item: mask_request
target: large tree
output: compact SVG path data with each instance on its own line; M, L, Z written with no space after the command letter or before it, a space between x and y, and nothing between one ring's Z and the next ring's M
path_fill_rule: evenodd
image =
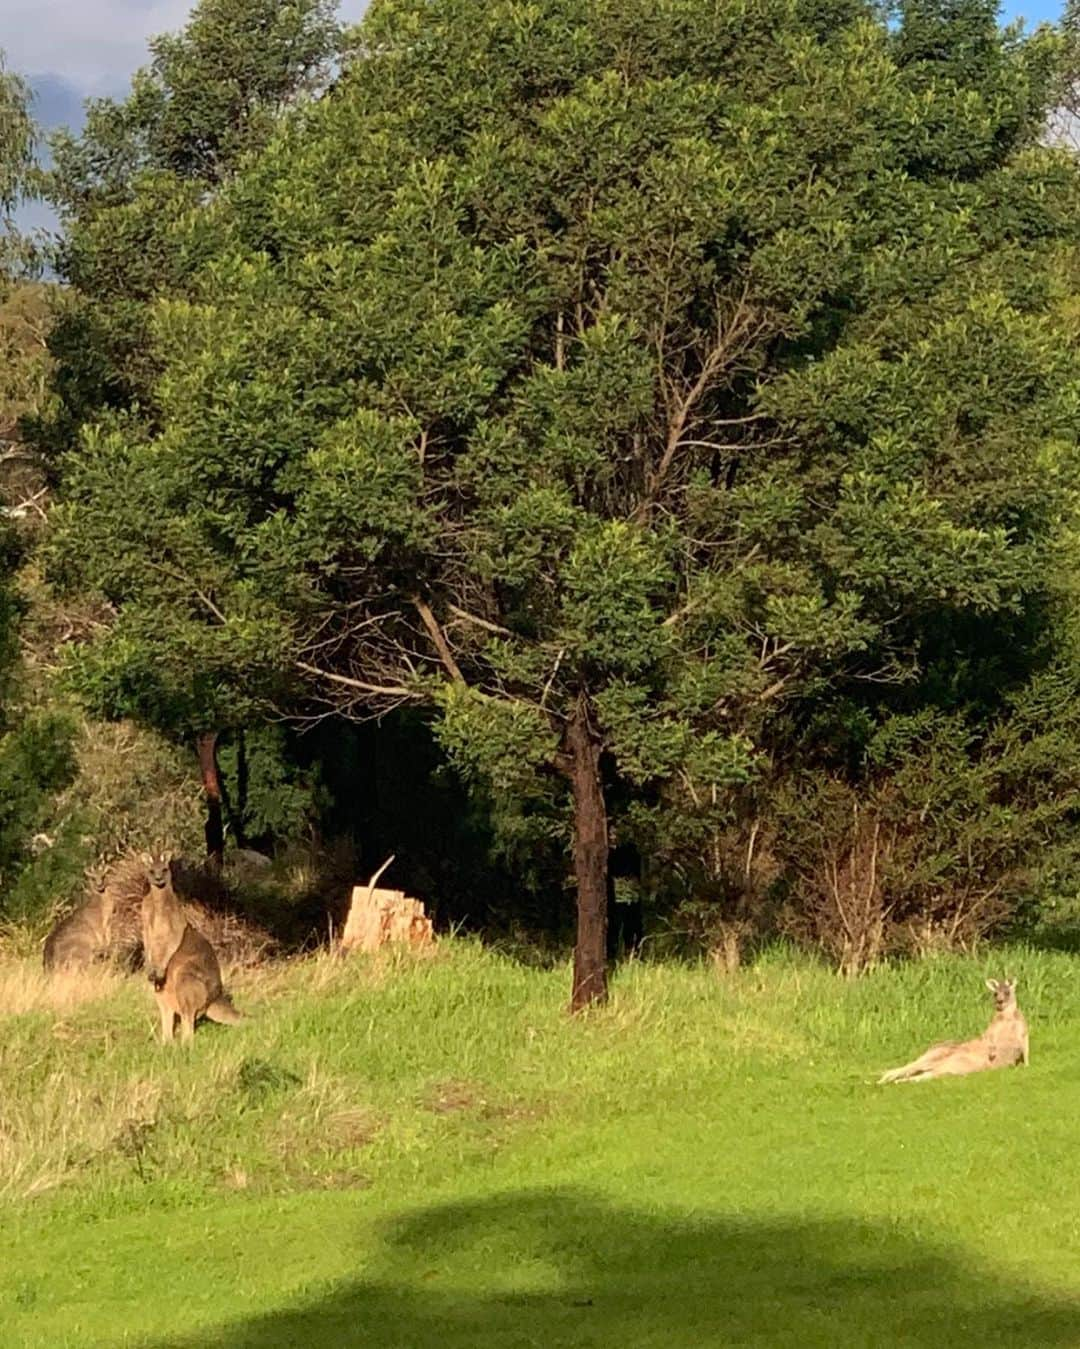
M105 590L119 613L115 628L80 659L83 683L115 706L153 716L169 679L207 680L226 697L313 697L349 716L417 700L434 709L436 732L463 770L527 804L563 783L579 908L572 1007L603 998L611 787L634 804L621 827L647 820L675 793L684 817L721 812L780 758L802 747L841 767L864 756L872 724L940 702L996 715L1051 652L1041 617L1054 611L1075 517L1077 176L1070 162L1036 146L1057 49L1055 36L1001 34L989 3L909 5L895 31L864 4L754 0L727 6L567 0L530 8L465 0L376 0L361 31L360 56L330 96L293 119L232 181L169 224L170 248L203 264L185 294L153 310L154 419L105 419L67 460L57 565Z

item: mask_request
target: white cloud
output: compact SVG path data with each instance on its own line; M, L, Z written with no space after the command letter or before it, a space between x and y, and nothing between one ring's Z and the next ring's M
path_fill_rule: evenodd
M76 88L84 95L114 93L125 89L133 71L147 61L147 39L159 33L181 29L191 8L190 0L0 0L0 49L4 49L10 67L32 78L48 75ZM344 0L340 7L343 19L354 22L364 10L364 0Z
M34 116L45 131L61 125L80 125L82 100L95 96L124 94L135 70L147 62L149 37L182 28L191 9L191 0L0 0L0 47L9 68L29 78L35 93ZM25 228L53 224L50 214L40 203L24 205L16 214ZM339 15L347 23L356 22L363 14L368 0L339 0Z
M51 74L89 94L112 92L125 87L132 72L146 60L147 41L153 34L182 27L190 8L188 0L0 0L0 45L5 49L10 67L32 77Z

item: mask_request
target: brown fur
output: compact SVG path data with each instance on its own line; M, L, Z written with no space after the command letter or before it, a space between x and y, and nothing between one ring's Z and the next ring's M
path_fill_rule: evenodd
M275 942L267 932L230 908L227 893L216 878L208 877L202 869L173 857L170 867L174 892L181 904L186 921L209 940L220 960L232 966L256 966L275 950ZM118 892L112 927L111 952L114 961L132 970L142 968L145 964L142 943L142 903L148 887L145 856L128 855L112 867L109 874L111 887Z
M148 887L145 866L138 857L129 854L117 860L109 869L109 885L117 897L112 926L110 954L114 962L132 972L142 966L141 906Z
M43 950L43 966L46 971L55 972L85 968L108 952L116 895L102 872L97 872L88 877L90 896L82 906L56 924L47 937Z
M180 1022L181 1041L192 1039L196 1022L201 1016L227 1025L242 1020L223 989L219 964L213 946L186 919L184 910L173 889L168 856L147 856L143 859L150 887L142 903L142 942L148 976L154 988L160 1014L162 1039L166 1043L173 1039L177 1017Z
M987 986L994 995L995 1013L986 1031L980 1036L964 1042L943 1042L933 1046L911 1063L884 1073L878 1084L906 1081L924 1081L943 1076L960 1075L1021 1064L1027 1065L1029 1061L1029 1035L1026 1021L1017 1004L1014 981L999 981L987 979Z

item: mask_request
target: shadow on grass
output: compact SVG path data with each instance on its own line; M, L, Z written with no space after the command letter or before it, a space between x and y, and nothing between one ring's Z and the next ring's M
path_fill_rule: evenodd
M923 1246L887 1227L843 1221L777 1222L714 1218L674 1220L602 1203L572 1191L560 1190L433 1208L385 1229L383 1248L363 1260L361 1273L323 1297L251 1320L205 1329L194 1338L168 1341L172 1349L228 1345L230 1349L267 1349L271 1346L393 1346L402 1349L484 1349L488 1346L610 1346L615 1349L692 1349L696 1346L759 1345L893 1345L982 1349L987 1345L1080 1345L1080 1303L1046 1296L940 1248Z
M1080 925L1073 923L1040 926L1019 933L1019 940L1035 950L1073 955L1080 953Z

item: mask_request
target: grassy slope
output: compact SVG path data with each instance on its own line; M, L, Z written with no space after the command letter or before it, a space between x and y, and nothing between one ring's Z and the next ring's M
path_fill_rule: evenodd
M137 981L88 985L63 1006L20 965L0 965L0 1336L4 1345L282 1345L465 1346L934 1345L1080 1345L1080 1169L1073 1160L1080 1095L1080 990L1070 958L1015 951L983 963L948 959L844 984L811 965L774 957L721 982L710 971L636 966L619 975L611 1009L574 1025L563 1014L568 972L535 972L464 945L432 961L396 966L310 961L239 980L235 994L256 1018L237 1031L208 1027L186 1053L153 1045L150 997ZM1015 972L1034 1033L1032 1068L934 1084L876 1089L872 1076L940 1035L981 1030L988 1006L981 977Z

